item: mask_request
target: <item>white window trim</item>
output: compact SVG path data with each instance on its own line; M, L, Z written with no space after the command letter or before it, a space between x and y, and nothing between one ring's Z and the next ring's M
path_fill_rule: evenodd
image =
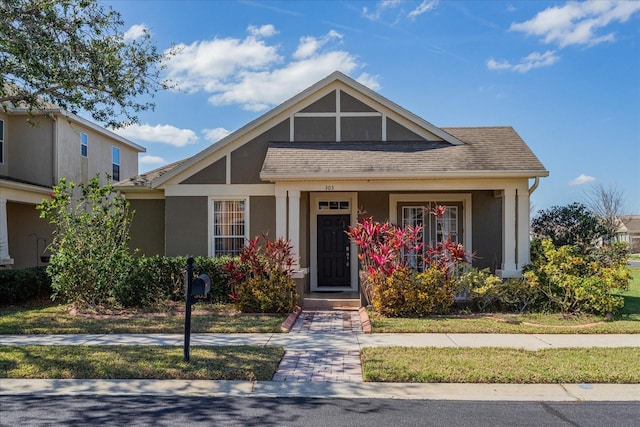
M88 158L88 134L81 132L80 134L81 152L81 157ZM86 146L86 155L82 154L82 147L85 146ZM83 143L83 136L86 137L86 144Z
M250 197L246 196L238 196L236 197L227 196L223 197L213 197L209 198L208 203L208 257L214 257L215 253L213 237L214 237L213 228L213 210L215 201L244 201L245 208L244 212L245 220L245 246L249 239L250 233Z
M353 228L357 225L358 215L358 192L311 192L309 197L310 205L310 258L309 262L310 268L310 288L311 292L322 291L343 291L347 290L354 291L358 291L358 276L357 247L353 240L350 244L350 268L351 284L349 288L341 287L318 287L317 267L317 216L329 214L350 214L350 224ZM322 210L318 209L318 203L321 201L350 201L350 209Z
M114 150L118 150L118 156L120 159L122 153L120 148L116 146L112 146L112 167L111 171L113 176L113 165L117 165L119 169L119 175L121 175L121 163L120 161L116 163L115 161L114 154ZM120 181L121 177L119 176L117 181ZM112 180L114 180L113 177L112 175Z
M389 221L393 224L398 224L397 211L398 203L405 202L427 203L428 202L453 202L462 203L462 212L458 212L458 216L463 215L462 232L459 238L468 254L473 252L472 235L472 198L471 193L415 193L413 194L389 194Z

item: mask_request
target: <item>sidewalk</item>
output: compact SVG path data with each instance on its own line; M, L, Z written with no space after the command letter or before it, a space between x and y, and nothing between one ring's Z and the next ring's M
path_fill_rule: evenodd
M239 345L282 346L287 350L272 381L246 382L242 381L144 380L29 380L0 379L0 395L123 395L194 396L293 397L382 398L445 400L569 401L640 401L640 384L435 384L363 383L359 354L362 348L380 346L443 347L496 347L535 350L547 348L582 347L640 347L640 335L468 334L363 334L356 312L303 312L288 334L275 333L263 334L191 334L191 346L227 346ZM0 346L45 345L153 345L182 346L184 338L181 334L107 334L101 335L0 335Z

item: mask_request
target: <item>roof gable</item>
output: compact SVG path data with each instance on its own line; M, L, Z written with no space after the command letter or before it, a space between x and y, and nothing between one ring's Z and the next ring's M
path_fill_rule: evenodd
M165 184L181 182L259 135L289 119L291 129L290 141L300 142L305 138L318 141L334 141L325 137L332 134L332 119L334 124L335 141L342 141L341 123L353 122L349 129L364 129L358 124L367 122L367 118L379 117L382 139L369 135L370 140L385 141L387 122L392 128L404 127L408 140L440 141L450 145L464 145L461 140L410 112L340 72L335 72L330 75L190 158L171 170L153 180L151 187L157 188ZM325 125L317 126L323 133L313 134L313 129L302 136L295 130L303 128L311 117L324 121ZM353 131L345 133L347 140L361 139L363 135Z

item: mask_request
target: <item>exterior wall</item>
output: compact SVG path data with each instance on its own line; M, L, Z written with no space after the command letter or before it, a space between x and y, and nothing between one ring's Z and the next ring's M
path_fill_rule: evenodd
M378 117L343 117L341 120L341 140L345 142L355 141L357 142L380 141L382 140L382 120Z
M0 120L4 122L3 129L4 144L3 153L4 161L0 163L0 176L8 176L8 163L6 158L7 152L7 146L10 136L9 115L2 113L2 109L0 109Z
M295 127L294 132L294 141L311 142L317 142L336 141L336 122L335 118L329 117L296 117L294 120Z
M389 220L389 192L360 192L358 195L359 210L362 212L361 216L367 217L372 216L375 221L382 222Z
M165 214L165 201L162 199L155 200L137 199L129 200L131 209L135 211L130 230L130 240L129 245L132 249L136 248L139 249L138 255L145 256L164 255L165 251L165 232L164 228Z
M58 118L57 150L57 180L63 176L76 183L85 183L98 174L102 177L100 182L105 183L104 173L112 174L112 147L120 147L120 180L131 178L138 174L138 153L128 146L114 139L110 138L76 122L72 122L63 118ZM87 157L81 156L80 133L88 134Z
M226 157L224 157L207 167L181 182L181 184L226 184Z
M28 115L9 115L5 121L5 163L3 167L5 175L31 183L46 186L52 186L54 182L53 165L53 122L49 119L38 117L31 118L34 124L27 123Z
M41 261L40 256L44 254L47 246L52 240L53 227L43 219L39 218L39 211L36 210L35 205L22 203L7 202L7 217L9 237L9 252L14 260L12 268L17 269L42 265L47 265ZM46 254L50 254L47 250Z
M341 90L340 93L340 97L341 111L346 112L373 112L377 111L373 108Z
M332 92L326 95L319 100L313 103L307 107L300 111L304 113L313 112L335 112L336 110L335 92Z
M249 228L250 234L249 238L266 234L271 239L275 238L276 230L276 223L275 214L276 210L275 205L275 197L269 196L252 196L249 200L249 211L250 209Z
M262 184L264 183L259 176L266 154L269 142L281 142L289 140L289 119L284 121L240 147L231 153L231 184Z
M208 219L209 213L207 197L167 197L165 200L165 218L166 252L166 256L184 256L188 255L199 256L209 256L209 240Z
M490 268L492 272L500 268L502 261L502 199L494 196L493 191L474 191L472 194L473 216L472 220L473 234L473 249L477 257L472 264L479 268Z
M403 126L391 119L387 117L387 141L399 141L403 142L418 141L424 141L425 139Z

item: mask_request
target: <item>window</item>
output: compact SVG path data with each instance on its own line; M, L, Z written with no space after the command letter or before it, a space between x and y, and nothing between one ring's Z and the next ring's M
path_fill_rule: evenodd
M87 157L88 155L88 135L84 133L80 133L81 151L81 156L83 157Z
M120 181L120 149L116 146L112 147L112 180L116 181Z
M4 121L0 119L0 163L4 163Z
M246 200L213 200L213 231L212 235L213 241L213 245L212 256L235 256L239 255L243 248L246 240L246 225L245 221L246 207Z
M438 244L448 239L454 242L458 242L458 211L459 207L454 205L447 205L443 215L439 218L431 213L433 208L439 204L430 202L420 206L402 206L402 227L411 226L422 226L423 228L419 241L425 243L422 253L404 254L410 266L417 269L422 270L424 267L423 255L425 250Z

